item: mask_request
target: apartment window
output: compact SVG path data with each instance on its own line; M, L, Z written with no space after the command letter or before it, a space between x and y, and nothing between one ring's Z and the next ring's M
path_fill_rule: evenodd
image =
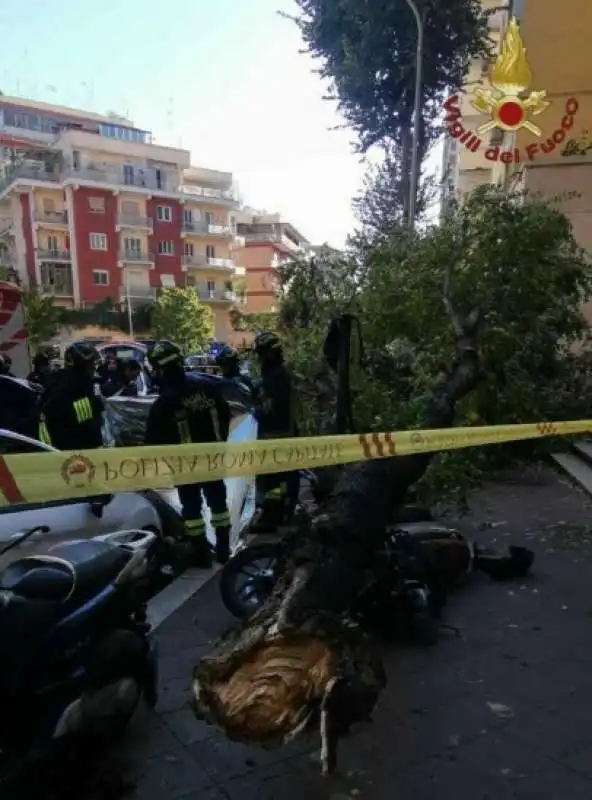
M159 221L172 222L172 207L166 206L157 206L157 218Z
M140 216L140 206L138 202L132 201L121 201L121 213L125 215L136 216Z
M207 259L214 259L215 257L215 247L211 245L207 245L206 248L206 255Z
M88 203L89 211L93 213L105 213L105 197L92 196L88 198Z
M205 222L207 226L214 225L214 217L212 213L210 212L205 212Z
M194 255L194 247L193 243L184 243L183 248L183 255L189 257L195 256Z
M161 274L161 284L163 288L175 288L176 284L174 275L170 274Z
M159 254L168 255L174 255L174 245L172 241L168 240L166 241L159 241L158 246L158 250Z
M207 291L210 297L214 297L216 290L216 285L215 281L211 280L207 280Z
M141 253L142 249L142 242L140 238L128 238L127 236L124 240L124 248L125 252L130 253Z
M94 285L101 286L105 286L109 285L109 273L105 270L93 270L92 277Z
M123 177L125 185L134 185L134 167L131 165L123 165Z
M47 237L47 250L57 253L58 249L58 243L57 236L51 235Z
M193 221L193 219L192 210L188 209L184 209L183 214L183 219L185 224L191 225Z
M186 286L189 287L194 287L197 285L197 281L195 276L193 275L188 275L186 278Z
M99 250L106 251L108 248L108 240L106 234L98 233L91 233L89 237L90 239L90 249L95 250Z

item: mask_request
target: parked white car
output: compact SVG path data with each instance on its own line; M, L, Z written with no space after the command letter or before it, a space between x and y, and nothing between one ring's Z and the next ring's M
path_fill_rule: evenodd
M102 534L131 529L144 530L161 533L162 527L158 512L146 497L139 493L122 493L116 495L103 507L101 516L94 513L90 502L84 499L62 500L0 507L0 549L22 533L36 526L45 525L51 529L47 534L36 534L17 547L13 548L4 556L0 556L0 569L18 557L46 552L49 547L67 540L92 537ZM41 442L0 428L0 454L7 455L48 452L56 449Z
M48 526L50 531L44 534L35 534L24 542L0 557L0 569L19 557L44 553L52 546L67 540L85 538L126 530L144 530L162 534L162 524L157 510L147 497L141 493L127 492L114 495L107 504L102 507L102 514L97 516L88 500L81 498L0 507L0 549L26 531L36 526ZM254 478L234 478L226 481L228 501L232 522L231 536L233 543L237 542L241 530L252 517L254 510ZM4 429L0 429L0 455L56 452L54 448L39 441ZM229 441L242 442L257 439L257 425L252 416L246 415L233 426ZM162 498L177 511L181 510L177 490L159 491ZM208 516L207 536L211 543L215 542L215 535Z

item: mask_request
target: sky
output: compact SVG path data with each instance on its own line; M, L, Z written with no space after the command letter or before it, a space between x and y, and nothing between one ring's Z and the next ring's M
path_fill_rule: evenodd
M313 59L298 52L303 46L296 25L278 15L279 9L292 14L297 9L291 0L94 0L0 0L0 29L5 32L0 53L0 91L103 113L111 111L128 116L138 126L152 131L159 143L191 149L193 165L233 172L243 202L256 208L279 212L313 243L341 247L355 224L350 201L360 187L364 168L353 151L351 130L330 130L342 122L333 103L322 100L326 87L314 71Z

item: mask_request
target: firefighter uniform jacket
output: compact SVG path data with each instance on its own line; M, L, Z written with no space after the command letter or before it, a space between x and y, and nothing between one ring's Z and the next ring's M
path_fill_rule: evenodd
M43 441L61 450L89 449L102 447L102 414L104 407L98 384L92 377L77 373L69 369L64 369L52 375L52 379L41 400L39 438Z
M230 426L230 409L221 392L221 387L206 379L195 374L185 373L172 385L164 385L159 396L152 405L147 424L145 444L154 445L226 441Z
M259 438L289 437L297 435L295 419L295 401L292 375L283 363L263 369L258 387L258 407L256 415L259 426Z

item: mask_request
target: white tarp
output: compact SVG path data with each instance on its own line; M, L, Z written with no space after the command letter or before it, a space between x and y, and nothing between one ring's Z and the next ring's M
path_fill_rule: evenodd
M105 401L106 411L104 425L104 441L107 446L137 446L143 444L145 428L150 407L156 395L136 398L112 397ZM226 480L228 506L231 516L231 547L234 548L238 542L241 530L250 522L255 510L255 476L243 478L232 478ZM237 405L232 404L234 415L228 442L238 443L257 440L257 424L255 418ZM159 490L161 495L176 509L180 511L180 504L177 490ZM214 544L215 537L208 512L206 519L208 539Z

